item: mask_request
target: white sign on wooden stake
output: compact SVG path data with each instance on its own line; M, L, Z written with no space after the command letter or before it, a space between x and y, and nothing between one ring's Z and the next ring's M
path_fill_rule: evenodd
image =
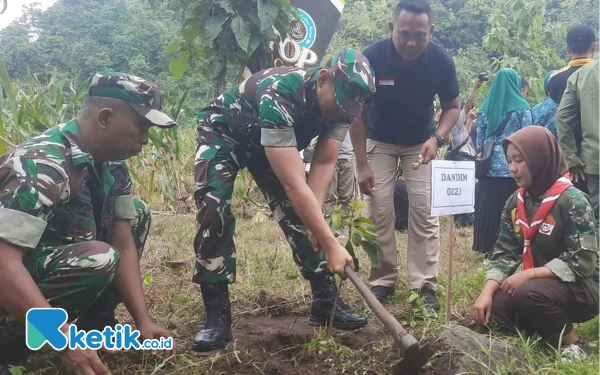
M431 216L442 216L469 213L474 212L475 190L475 163L471 161L457 161L435 160L431 162L432 164L432 173L431 212Z
M451 318L451 314L453 263L454 237L454 214L470 213L474 211L475 192L475 162L471 161L455 161L435 160L431 162L432 164L432 172L431 211L431 216L441 216L450 215L449 228L448 259L448 273L446 303L446 322L448 323Z

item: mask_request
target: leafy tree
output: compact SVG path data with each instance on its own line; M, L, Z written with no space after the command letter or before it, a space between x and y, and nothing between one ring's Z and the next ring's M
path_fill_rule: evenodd
M456 68L462 100L466 100L470 92L478 73L483 72L489 72L490 66L487 53L481 48L475 45L473 45L457 51L453 57L456 67ZM481 94L482 90L478 93Z
M323 60L326 61L336 53L343 47L351 47L358 50L362 50L374 42L378 40L389 36L387 24L391 17L396 1L392 0L368 1L358 1L348 1L344 8L339 25L331 40L328 50Z
M269 45L280 35L286 35L290 20L298 16L288 0L174 0L169 3L184 20L180 30L182 40L174 42L165 49L165 56L178 52L177 56L171 61L169 68L175 79L180 79L190 67L199 72L210 75L214 82L214 95L221 93L224 89L228 65L243 66L251 58L270 55ZM155 5L159 4L164 0L149 0Z
M434 34L434 38L447 49L454 52L472 45L480 45L482 38L488 30L489 26L488 19L496 2L488 0L432 0L432 7L435 13L434 18L436 29Z
M583 24L589 26L598 32L599 28L599 20L598 16L599 6L599 0L549 0L547 8L547 18L554 23L565 26L567 30L574 26ZM552 45L558 52L561 57L565 59L569 59L566 49L566 34L560 36Z
M162 51L177 35L179 24L176 12L166 7L151 8L146 2L130 0L59 0L55 5L43 12L34 7L26 7L22 17L4 29L0 31L0 56L5 62L9 74L16 81L27 79L29 72L37 74L41 81L48 80L54 70L64 73L71 77L80 76L83 80L99 70L112 70L129 72L157 82L175 96L184 91L188 92L188 100L184 103L183 112L189 115L183 119L193 117L211 96L211 80L199 74L177 81L173 79L168 70L170 59L162 55Z
M543 78L547 71L564 66L565 62L552 47L552 42L565 33L565 27L548 23L545 17L547 0L506 0L495 10L490 20L490 30L483 39L483 46L492 56L492 65L495 70L505 67L513 68L530 83L530 88L528 98L536 103L544 97L543 84Z

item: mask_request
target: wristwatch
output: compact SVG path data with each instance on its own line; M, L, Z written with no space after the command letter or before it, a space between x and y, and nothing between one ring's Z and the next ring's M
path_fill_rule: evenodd
M436 133L435 133L430 137L432 138L436 138L438 142L438 148L443 146L444 142L444 138L440 135Z

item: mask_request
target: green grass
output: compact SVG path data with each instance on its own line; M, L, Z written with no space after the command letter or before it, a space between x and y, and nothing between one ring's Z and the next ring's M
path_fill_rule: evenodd
M141 262L145 294L151 316L174 335L180 352L176 357L167 359L153 358L144 352L128 352L102 357L114 374L188 374L279 373L384 374L399 357L391 339L348 281L343 284L341 295L355 310L368 316L370 322L367 331L346 335L326 329L311 331L308 337L291 337L289 342L264 342L250 347L238 337L223 354L202 356L189 350L191 338L201 327L204 313L199 287L191 282L194 259L192 244L194 235L193 170L196 143L194 127L181 127L167 132L152 132L150 143L141 154L128 161L134 185L134 194L146 201L155 209L151 233ZM241 172L234 193L234 205L237 218L238 280L231 288L234 323L240 324L259 316L298 316L301 327L305 325L311 299L309 284L300 277L291 257L291 252L277 224L257 214L256 202L261 202L261 195L254 189L248 174ZM41 84L33 77L17 90L9 90L5 99L0 96L0 135L15 143L71 118L82 102L78 100L86 88L65 77L53 73L54 85ZM408 289L406 277L406 233L399 233L397 237L400 265L400 276L396 294L387 308L409 331L423 341L433 342L445 325L444 315L447 291L448 219L443 217L439 278L440 314L431 314ZM598 343L599 321L597 317L591 321L576 326L580 335L589 341L595 354L584 363L563 364L557 354L526 338L503 336L495 332L491 334L510 342L524 354L518 366L489 362L488 374L598 374ZM457 229L452 288L452 305L453 321L469 325L470 309L485 280L483 259L471 250L472 235L470 229ZM13 374L64 374L55 352L46 350L33 356L31 369L13 369ZM447 369L448 349L434 346L432 356L425 368L425 374L452 373ZM364 253L359 252L362 279L367 280L369 261ZM168 104L170 114L177 118L180 111L177 97ZM124 306L119 306L119 317L123 323L133 323ZM60 88L75 86L73 105ZM373 342L363 346L355 344L366 336L373 338ZM1 84L9 88L8 76L4 73ZM281 362L273 364L271 358L278 358Z
M199 287L191 282L194 258L192 243L194 232L194 214L162 213L154 216L152 231L142 261L142 274L145 278L144 289L150 313L155 320L174 334L179 350L178 356L165 360L150 357L144 353L123 353L103 358L109 365L114 374L167 374L226 373L227 366L252 373L276 373L264 359L273 357L260 347L246 348L240 340L236 340L225 353L214 356L200 355L189 350L191 338L202 326L203 310ZM231 289L234 322L242 322L249 317L271 313L308 315L310 303L310 289L308 283L301 278L292 259L290 250L278 226L273 221L257 222L251 219L238 219L235 239L238 251L238 279ZM275 351L280 356L284 350L291 366L299 366L299 373L388 373L390 367L398 358L393 342L350 283L346 281L342 288L342 297L358 311L369 316L369 330L380 333L382 340L365 348L352 348L334 332L327 330L318 331L307 342L294 342ZM441 310L439 315L430 313L411 297L411 293L406 286L406 233L398 233L398 242L400 265L400 277L398 289L387 308L414 335L425 340L433 340L444 326L447 264L447 248L442 246L440 261L440 293ZM470 250L471 235L468 229L457 229L457 244L454 255L452 312L453 320L464 323L469 321L470 309L484 282L482 257ZM583 363L564 365L556 355L523 338L501 336L519 348L525 357L518 369L492 363L489 374L511 374L518 370L531 374L598 374L598 354ZM598 350L598 317L590 322L578 326L578 332ZM59 365L51 354L38 355L34 362L46 370L33 373L60 374ZM434 355L425 369L440 371L442 358L447 357L445 348L434 348ZM358 271L363 280L367 279L369 262L364 253L358 253L363 267ZM122 321L132 323L131 318L121 305L118 313ZM447 243L447 220L443 220L442 244ZM318 371L310 366L319 365Z

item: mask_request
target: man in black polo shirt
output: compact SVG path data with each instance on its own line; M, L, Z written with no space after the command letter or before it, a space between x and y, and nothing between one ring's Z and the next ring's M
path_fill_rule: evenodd
M425 303L435 310L439 309L436 292L440 241L438 218L430 216L431 184L431 167L429 163L458 119L460 108L459 88L454 63L450 55L439 46L430 41L434 29L430 4L425 0L402 0L397 5L389 27L391 38L377 42L366 49L364 53L375 70L377 90L363 112L363 119L356 118L352 124L351 133L359 174L359 185L366 199L371 218L377 227L378 241L385 255L379 265L371 267L370 280L374 294L384 303L394 291L398 274L398 265L394 226L394 205L393 196L399 158L407 187L410 204L408 236L408 275L410 288L419 291ZM442 112L437 129L433 117L433 102L436 94L440 99ZM418 160L421 154L424 163L415 171L410 165Z
M554 72L549 81L548 86L550 96L558 105L566 88L569 77L576 71L584 65L593 61L594 52L596 48L596 36L594 31L591 27L583 25L578 25L569 30L567 37L567 51L571 58L567 66Z

